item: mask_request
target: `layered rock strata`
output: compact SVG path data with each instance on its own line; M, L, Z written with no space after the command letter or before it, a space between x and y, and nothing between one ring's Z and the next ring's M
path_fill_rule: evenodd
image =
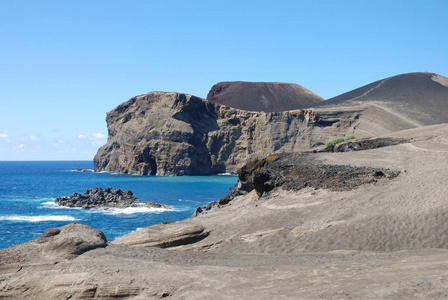
M164 224L147 227L138 230L122 237L118 238L112 243L116 245L123 245L141 247L152 247L167 248L194 243L199 241L205 238L209 235L209 231L206 231L203 226L196 225L181 227L175 223L170 224Z
M107 122L109 134L107 143L100 148L94 159L95 171L106 171L144 175L207 175L228 172L235 172L248 161L257 157L263 157L275 152L290 152L306 149L322 144L335 137L352 134L363 108L353 107L348 109L300 110L272 113L245 111L228 107L186 94L155 92L132 98L107 114Z
M235 171L252 159L264 157L272 153L293 152L300 150L307 150L336 138L354 134L358 138L365 138L428 125L448 122L448 116L445 109L448 97L448 78L432 73L411 73L384 79L323 102L315 95L314 108L309 108L278 112L262 112L264 100L257 101L257 93L266 92L266 102L280 110L292 108L281 101L292 103L288 98L293 85L231 82L216 84L208 94L209 101L186 94L156 92L134 97L107 114L109 137L107 144L100 148L94 159L96 171L106 171L145 175L204 175ZM295 96L308 94L305 90L300 90ZM248 109L243 110L228 106Z
M107 243L107 239L101 231L92 228L86 225L76 223L72 223L58 228L50 228L40 237L31 241L2 250L0 264L0 270L4 266L12 263L17 264L32 264L43 259L46 261L69 260L73 259L86 252L94 249L106 247Z

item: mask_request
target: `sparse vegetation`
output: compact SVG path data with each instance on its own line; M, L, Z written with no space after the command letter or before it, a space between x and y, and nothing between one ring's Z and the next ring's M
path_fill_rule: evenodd
M266 161L268 162L272 162L278 159L278 155L271 155L267 157L266 156Z
M156 132L154 131L159 131L159 129L163 126L161 124L157 124L154 128L149 131L149 133Z
M259 170L263 167L265 167L269 164L268 163L275 161L279 158L278 155L270 155L266 157L263 166L258 166L256 170L260 171Z
M331 141L326 143L326 146L332 146L343 142L346 141L353 139L355 139L355 136L354 135L350 135L345 138L342 137L338 138L337 138Z
M345 140L347 141L348 140L355 139L355 136L353 135L349 135L348 138L347 136Z

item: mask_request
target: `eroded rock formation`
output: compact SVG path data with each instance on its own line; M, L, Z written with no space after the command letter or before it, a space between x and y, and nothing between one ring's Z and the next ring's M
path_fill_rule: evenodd
M392 179L398 176L400 172L384 168L362 167L343 165L325 164L314 159L315 153L311 152L292 153L268 156L268 157L251 161L238 171L239 182L233 187L227 195L219 200L218 204L225 205L238 196L243 195L255 190L258 196L262 196L276 188L280 187L284 189L297 191L305 188L324 189L335 191L345 191L354 189L362 185L367 184L374 183L382 179Z
M354 134L358 138L365 138L448 121L448 116L445 109L448 92L448 78L432 73L412 73L395 76L378 81L324 102L316 100L315 107L281 112L263 112L263 101L258 101L257 94L263 92L268 104L276 106L279 110L292 108L282 104L293 89L288 84L284 92L282 84L248 83L220 83L213 87L208 97L212 102L187 94L157 92L134 97L107 114L109 141L100 149L94 159L96 171L151 175L202 175L236 171L251 159L266 157L270 154L308 149L325 143L335 138ZM235 109L221 104L243 108L248 110ZM301 89L298 94L308 94ZM225 96L233 101L226 102ZM272 95L271 101L266 95ZM276 92L271 94L274 87Z
M167 248L194 243L203 239L208 236L209 232L205 230L203 226L198 225L184 226L179 226L175 223L164 224L147 227L141 229L124 236L116 239L112 244L118 245L122 245L144 247L154 247Z
M0 265L0 269L4 265L11 263L30 264L43 259L50 261L73 259L78 256L90 250L106 247L107 243L107 239L101 231L92 228L86 225L76 223L72 223L58 228L50 228L40 237L31 241L2 250Z
M275 152L291 152L305 149L322 144L335 137L352 133L354 128L363 109L358 107L348 109L300 110L272 113L245 111L228 107L186 94L155 92L132 98L107 114L109 137L107 143L100 148L94 159L95 170L144 175L204 175L228 172L234 172L252 158L263 157Z

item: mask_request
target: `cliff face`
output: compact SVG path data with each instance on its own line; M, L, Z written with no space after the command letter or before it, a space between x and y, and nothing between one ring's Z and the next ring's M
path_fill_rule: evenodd
M220 104L243 110L271 112L276 112L299 109L310 107L325 100L324 99L300 85L289 83L263 82L249 82L234 81L230 82L221 82L214 85L209 92L207 96L207 100Z
M289 152L312 147L326 142L334 137L352 133L362 109L354 108L343 110L299 110L276 113L254 112L235 109L186 94L155 92L132 98L107 114L107 120L109 135L108 142L100 148L94 159L95 170L144 175L204 175L228 172L234 172L252 158L263 157L275 152Z

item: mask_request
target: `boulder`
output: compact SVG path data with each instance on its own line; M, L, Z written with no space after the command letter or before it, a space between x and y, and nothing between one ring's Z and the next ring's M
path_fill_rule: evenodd
M162 224L143 228L119 238L115 239L112 243L118 245L122 245L144 247L155 247L166 248L190 244L200 241L209 235L209 232L205 230L203 226L195 224L191 224L179 222L174 223Z
M105 236L101 231L94 229L89 226L77 223L73 223L57 228L50 228L44 234L38 238L25 243L4 249L0 251L0 268L2 265L17 264L45 263L63 260L70 260L86 252L94 249L107 247L107 240Z
M49 228L42 236L35 240L35 243L42 245L42 254L52 257L67 259L71 259L86 252L98 248L107 246L107 240L103 232L92 228L86 225L75 223L74 223L58 228Z

